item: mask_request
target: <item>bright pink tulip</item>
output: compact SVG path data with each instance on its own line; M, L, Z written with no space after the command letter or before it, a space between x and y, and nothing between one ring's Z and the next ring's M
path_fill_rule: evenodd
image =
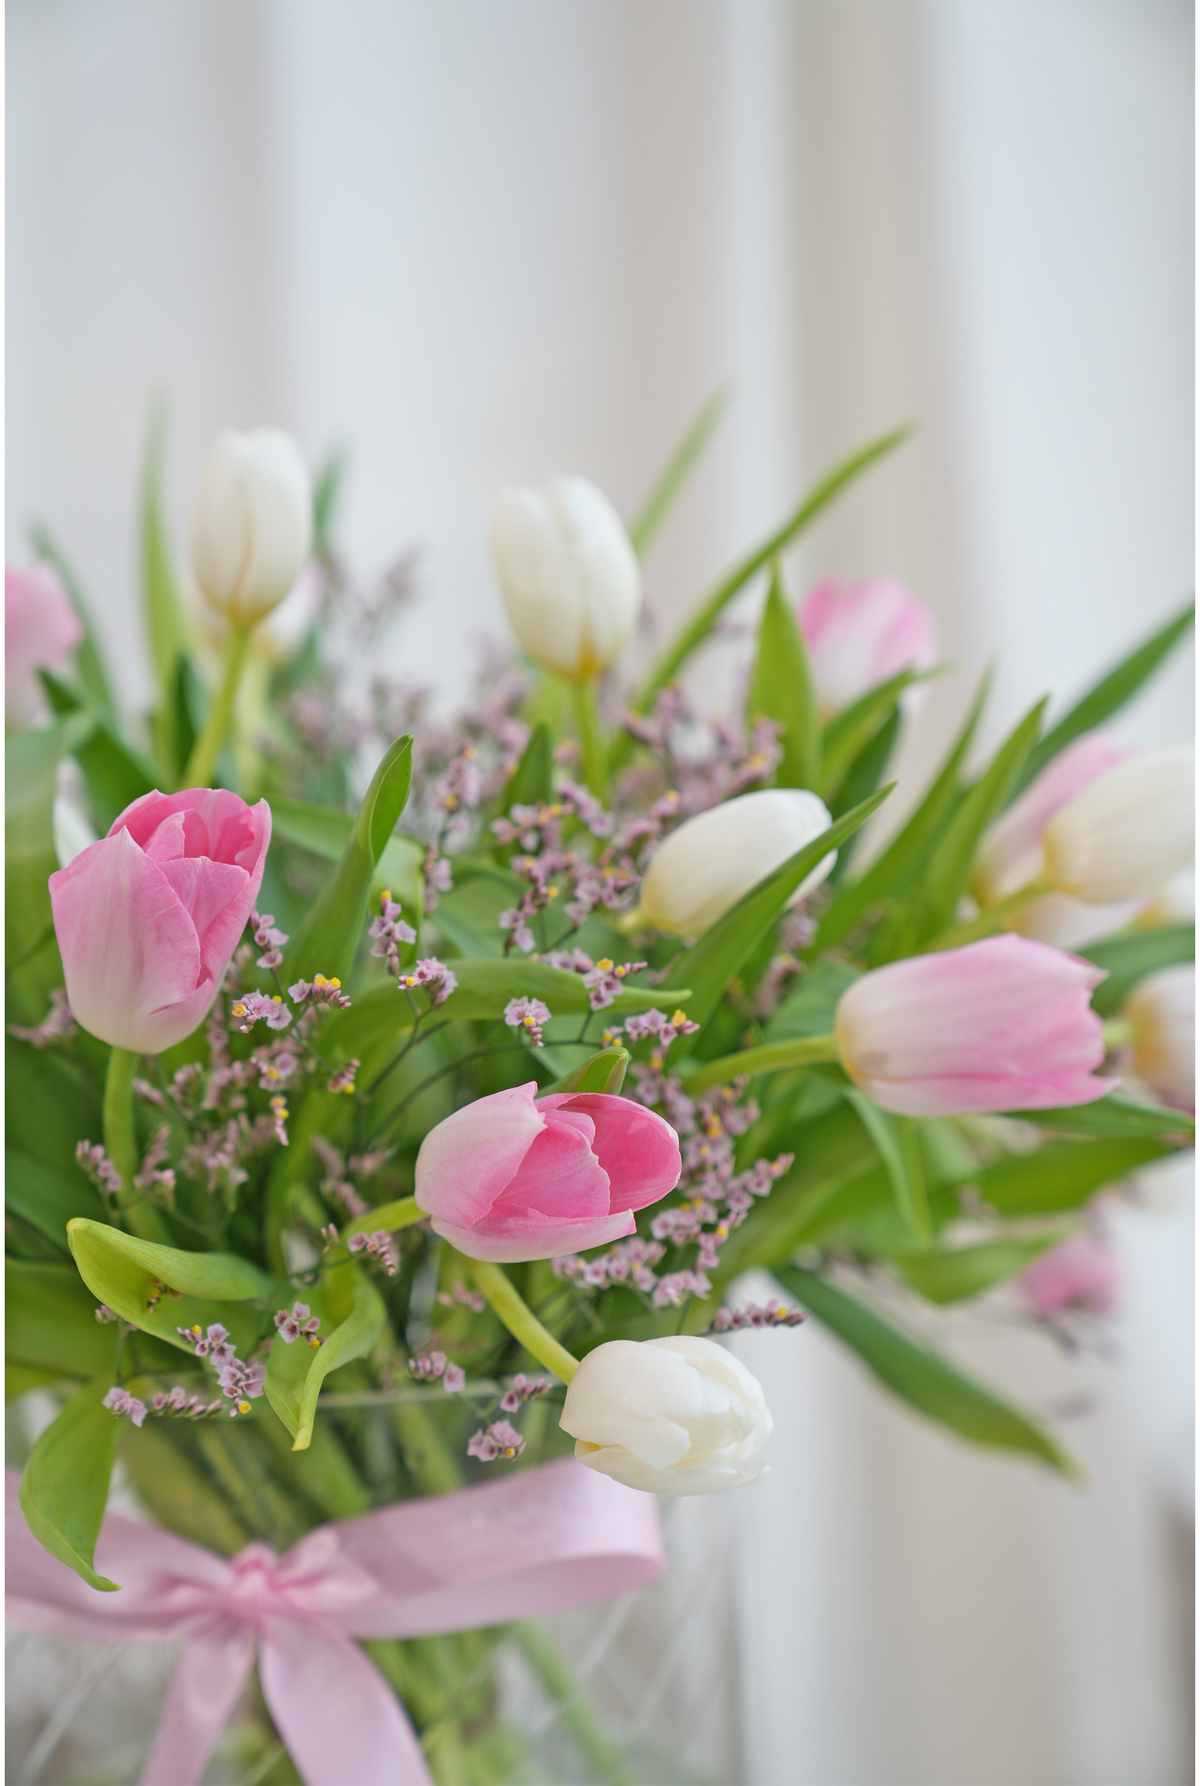
M488 1261L511 1262L548 1258L612 1242L635 1231L634 1211L659 1200L676 1186L682 1169L678 1137L667 1122L635 1101L606 1094L553 1094L535 1101L536 1082L484 1096L446 1118L425 1136L416 1161L415 1194L417 1205L431 1216L433 1228L467 1256Z
M1018 1284L1031 1311L1044 1319L1068 1310L1079 1309L1101 1318L1113 1312L1120 1284L1118 1261L1112 1248L1094 1233L1076 1235L1039 1256L1020 1276Z
M44 701L34 673L37 668L54 669L83 639L83 627L55 570L45 562L23 569L5 568L5 682L6 726L11 730L29 724L43 712Z
M1091 990L1106 975L1090 963L1043 944L1008 935L945 951L904 959L863 975L839 1000L835 1027L843 1064L863 1092L883 1108L900 1114L924 1117L1066 1106L1091 1102L1108 1091L1112 1082L1092 1076L1106 1054L1102 1024L1089 1002Z
M187 1037L207 1015L257 897L271 833L271 814L265 799L252 808L226 790L194 789L168 795L153 791L133 803L115 821L107 837L91 845L48 880L71 1013L86 1030L115 1046L146 1053L156 1053Z
M826 716L844 709L870 690L906 670L931 668L937 657L937 628L931 611L916 601L901 582L884 578L848 587L831 577L813 588L799 607L797 617L806 641L819 706Z

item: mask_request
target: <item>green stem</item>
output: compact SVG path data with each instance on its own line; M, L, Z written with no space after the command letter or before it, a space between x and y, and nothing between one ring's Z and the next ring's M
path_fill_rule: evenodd
M122 1211L130 1230L140 1238L160 1242L166 1240L166 1232L158 1210L144 1199L139 1199L133 1181L141 1158L135 1131L132 1084L140 1057L137 1052L115 1047L111 1049L106 1077L103 1104L104 1144L110 1160L121 1177L123 1196L135 1199Z
M504 1272L495 1264L464 1258L464 1266L494 1311L508 1330L540 1364L565 1383L569 1383L580 1364L547 1330L528 1307Z
M222 682L190 755L181 783L182 788L210 787L217 759L228 732L235 699L245 663L251 628L243 626L231 626L226 645Z
M836 1034L830 1032L819 1036L794 1039L744 1050L704 1064L686 1079L686 1092L691 1096L717 1085L728 1083L736 1078L789 1069L810 1064L837 1061L840 1057Z
M947 929L923 945L918 953L938 952L955 948L993 935L1002 928L1007 919L1025 908L1028 904L1053 890L1046 881L1038 879L1032 882L1011 895L984 908L974 919Z
M583 755L584 780L594 795L603 800L607 787L607 753L600 726L596 697L596 685L594 677L572 681L571 688Z
M342 1238L348 1238L361 1233L370 1233L384 1230L391 1233L425 1219L428 1213L418 1207L414 1197L407 1197L370 1209L363 1216L356 1218L341 1231Z
M620 1751L604 1732L589 1701L583 1696L579 1681L563 1658L561 1651L542 1624L524 1620L513 1627L513 1636L557 1706L559 1714L592 1772L611 1786L626 1786L630 1779Z

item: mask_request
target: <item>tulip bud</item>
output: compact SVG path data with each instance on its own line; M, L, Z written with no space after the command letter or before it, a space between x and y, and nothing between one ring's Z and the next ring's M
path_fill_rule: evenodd
M425 1135L415 1165L415 1200L432 1218L432 1227L468 1257L488 1261L513 1262L549 1258L608 1243L636 1231L634 1211L662 1198L679 1182L681 1160L677 1134L666 1121L635 1101L606 1094L552 1094L535 1102L536 1082L481 1097L446 1118Z
M45 704L35 672L37 668L54 669L83 640L84 628L55 570L49 564L39 563L25 569L5 569L5 682L6 730L16 730L33 723L44 714Z
M1113 1312L1120 1283L1118 1261L1112 1248L1097 1235L1088 1233L1073 1236L1039 1256L1019 1277L1018 1285L1030 1310L1045 1320L1070 1310L1080 1310L1101 1318Z
M237 627L251 626L274 608L291 589L309 553L312 533L312 497L307 471L294 440L280 430L264 428L247 433L224 432L215 440L204 463L193 516L191 540L194 575L207 600Z
M606 495L587 479L561 477L539 489L513 489L502 494L492 508L491 547L507 615L522 646L533 659L564 677L581 680L604 670L619 655L633 634L641 604L641 570L624 526Z
M256 901L271 833L270 809L264 800L252 808L227 790L192 789L168 796L155 791L134 802L115 820L110 832L48 878L52 909L71 1012L82 1027L117 1048L155 1054L190 1035L207 1014Z
M909 669L928 670L937 659L937 628L932 612L914 599L899 581L881 579L846 587L829 578L815 587L798 607L797 619L805 638L814 686L823 718L849 706L870 690Z
M1109 1091L1112 1082L1092 1076L1106 1054L1102 1023L1089 1004L1091 991L1106 975L1090 963L1043 944L1013 935L898 961L863 975L839 1000L835 1029L843 1066L864 1093L883 1108L899 1114L924 1117L1068 1106L1092 1101Z
M1132 1070L1138 1078L1170 1106L1190 1111L1195 1109L1195 966L1190 962L1160 970L1141 981L1125 1004L1121 1016L1129 1026Z
M698 937L762 879L827 830L832 822L827 808L814 792L795 789L766 789L743 794L688 819L664 840L652 857L643 882L639 907L623 922L626 929L654 928L684 937ZM825 880L836 862L836 851L827 855L798 887L788 904L795 905Z
M639 1342L620 1340L601 1343L586 1355L568 1386L559 1426L576 1439L575 1456L584 1464L633 1488L669 1495L696 1494L743 1486L765 1473L754 1461L774 1425L759 1382L742 1363L716 1342L686 1334Z
M1151 899L1164 884L1190 862L1194 853L1194 753L1190 747L1163 748L1136 756L1100 776L1059 809L1046 828L1043 841L1046 879L1058 890L1098 904Z

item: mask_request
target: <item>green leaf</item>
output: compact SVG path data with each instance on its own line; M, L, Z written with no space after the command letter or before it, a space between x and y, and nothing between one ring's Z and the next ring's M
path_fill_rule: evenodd
M1092 1103L1070 1107L1008 1112L1009 1119L1029 1122L1041 1127L1085 1135L1130 1138L1183 1134L1194 1130L1195 1120L1190 1114L1159 1106L1143 1106L1111 1094Z
M725 989L782 913L796 888L829 852L854 833L892 791L890 786L858 806L755 885L689 949L677 955L660 990L660 1000L683 1000L684 994L676 988L686 983L692 988L687 1001L688 1015L703 1026L720 1004ZM673 1062L690 1052L695 1036L682 1036L672 1043L670 1055Z
M121 741L102 711L94 710L94 725L75 745L71 751L85 779L94 823L101 837L106 835L116 817L137 799L156 788L154 771ZM85 699L44 669L39 674L55 712L61 716L87 710Z
M616 1096L620 1095L631 1056L625 1048L617 1047L602 1050L592 1055L567 1076L542 1088L538 1097L554 1094L571 1093L596 1093Z
M169 547L162 502L162 484L166 431L166 404L161 398L152 403L143 469L141 521L141 570L143 609L159 691L159 702L154 722L160 770L173 787L183 765L176 729L175 698L178 659L186 651L186 630Z
M334 519L344 480L349 456L344 448L334 447L328 454L315 480L313 490L313 550L316 557L326 561L331 556Z
M78 1140L99 1138L102 1118L97 1079L82 1072L80 1062L54 1050L35 1050L31 1045L5 1037L6 1117L9 1143L30 1158L54 1168L68 1178L77 1174L86 1183L74 1157Z
M95 1548L103 1518L119 1432L119 1421L101 1404L112 1383L102 1379L79 1389L35 1444L20 1479L19 1502L30 1530L42 1546L98 1591L115 1591L121 1585L97 1574L93 1566Z
M128 1322L188 1352L192 1348L177 1334L177 1328L222 1321L233 1331L240 1326L227 1304L268 1299L273 1292L273 1280L237 1254L191 1253L140 1239L107 1225L77 1218L68 1225L68 1241L80 1275L95 1296ZM162 1285L180 1293L177 1297L162 1297ZM241 1332L259 1323L241 1321Z
M1182 612L1140 646L1089 690L1047 734L1031 752L1012 790L1014 799L1062 749L1080 735L1098 726L1128 702L1170 652L1194 621L1194 604L1190 603Z
M710 396L651 490L629 530L629 537L638 556L644 558L650 544L701 458L729 407L731 397L727 386L720 386Z
M764 1030L764 1040L768 1043L827 1034L834 1030L838 1003L843 995L860 976L858 969L851 964L833 960L824 960L816 963L801 975L795 987L779 1005Z
M94 729L94 716L79 712L50 725L10 736L5 749L6 811L5 917L7 961L12 965L34 950L53 925L47 879L58 867L53 834L53 806L58 762L77 747Z
M972 1298L1020 1273L1038 1256L1063 1238L1059 1232L1028 1238L1007 1238L955 1249L940 1249L893 1255L893 1262L911 1286L924 1298L940 1305L948 1304Z
M989 1389L960 1373L945 1361L886 1322L871 1309L809 1271L791 1265L778 1270L780 1280L817 1319L860 1356L879 1381L917 1409L972 1442L1028 1454L1067 1474L1077 1474L1076 1467L1051 1435L1031 1417L1005 1403Z
M901 727L901 710L898 704L893 708L889 717L854 759L829 802L831 814L835 819L873 793L883 780L888 769ZM841 853L830 878L832 885L836 886L847 876L852 860L861 840L861 835L849 841Z
M102 1223L105 1218L105 1209L99 1193L80 1170L68 1173L33 1159L10 1147L5 1148L5 1204L67 1252L66 1224L74 1217L82 1216Z
M20 1364L47 1370L57 1377L110 1376L115 1364L118 1333L115 1325L98 1323L95 1318L96 1300L70 1263L28 1262L8 1258L5 1262L6 1310L6 1356Z
M832 799L851 766L869 743L897 710L899 696L905 688L924 677L910 669L870 690L831 719L825 730L819 791L826 800Z
M777 786L812 789L818 785L821 756L821 733L816 699L804 640L784 590L776 561L758 632L758 653L746 705L748 719L763 715L780 725L779 742L783 753L776 772Z
M49 530L41 523L35 523L30 529L31 544L37 556L52 564L57 571L84 629L84 639L74 652L74 660L80 681L87 692L110 719L115 719L115 710L97 644L89 607L73 569L66 560Z
M346 845L330 877L289 946L287 961L288 974L310 979L318 972L344 979L349 976L366 919L369 894L377 866L407 800L412 775L412 737L406 734L392 744L378 767L356 815Z
M909 437L912 429L906 425L878 438L841 461L816 484L782 525L760 546L750 553L726 576L677 635L655 667L637 703L638 711L649 712L659 690L672 680L692 651L706 639L727 605L757 573L800 535L837 497L867 469L893 451Z
M958 903L968 885L977 848L985 830L1004 805L1024 761L1037 737L1045 704L1044 698L1032 708L1001 746L985 772L966 793L949 820L928 861L903 920L887 949L872 959L875 963L915 952L920 945L936 937L952 924Z
M539 722L533 729L525 749L505 789L501 811L507 815L514 805L546 803L551 799L552 789L553 745L549 728L545 722Z
M871 1139L884 1166L893 1189L899 1214L909 1231L926 1245L932 1238L932 1224L916 1128L912 1119L895 1116L881 1109L856 1089L845 1087L842 1095L855 1111Z
M1031 1154L1004 1156L981 1170L972 1181L982 1201L1006 1216L1039 1216L1073 1209L1088 1201L1096 1192L1142 1166L1168 1156L1176 1150L1151 1139L1113 1138L1049 1145Z
M352 1263L327 1273L324 1319L342 1317L315 1352L297 1340L290 1346L274 1343L269 1356L265 1390L270 1404L294 1438L293 1450L307 1450L311 1442L319 1392L326 1376L335 1369L370 1352L382 1332L386 1316L383 1301L368 1277Z
M821 919L818 934L808 954L815 956L839 943L875 904L900 892L910 883L941 833L959 797L960 770L971 744L986 699L987 683L985 679L963 726L939 772L915 811L880 856L855 884L841 888Z
M1162 968L1195 959L1195 930L1193 925L1179 925L1150 930L1131 930L1076 951L1106 971L1108 978L1094 989L1092 1007L1103 1017L1117 1011L1142 978Z

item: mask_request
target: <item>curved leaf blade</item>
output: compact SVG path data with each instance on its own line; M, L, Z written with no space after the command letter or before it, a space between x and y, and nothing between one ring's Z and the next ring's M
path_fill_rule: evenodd
M94 1553L103 1517L120 1428L117 1419L101 1403L111 1384L102 1378L79 1389L35 1444L22 1474L18 1498L29 1528L43 1548L78 1574L90 1586L103 1592L116 1591L121 1585L95 1572Z

